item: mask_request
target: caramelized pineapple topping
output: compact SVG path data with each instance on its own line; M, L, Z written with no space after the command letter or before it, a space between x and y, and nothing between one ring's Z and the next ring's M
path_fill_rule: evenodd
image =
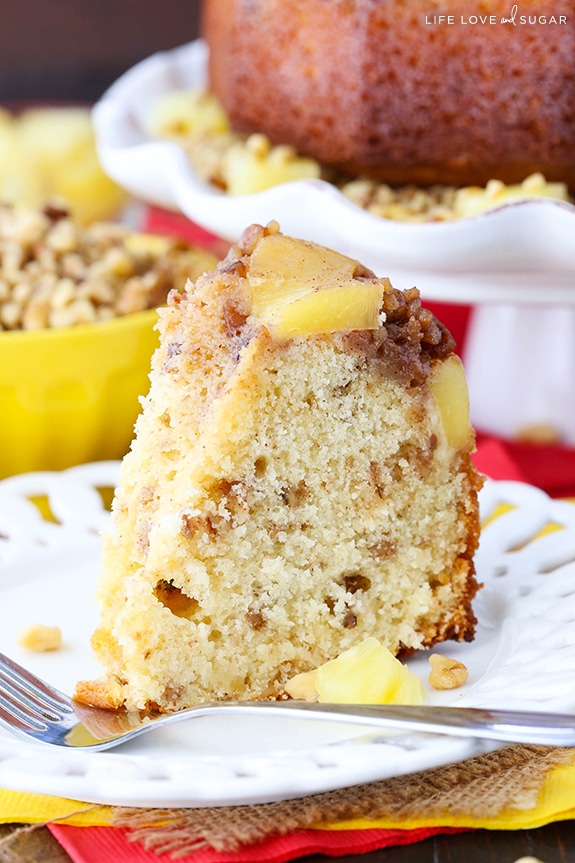
M252 312L279 338L289 338L329 332L376 329L380 323L380 311L385 284L370 273L366 277L366 270L355 260L311 242L305 242L278 234L270 234L259 241L251 256L248 277Z

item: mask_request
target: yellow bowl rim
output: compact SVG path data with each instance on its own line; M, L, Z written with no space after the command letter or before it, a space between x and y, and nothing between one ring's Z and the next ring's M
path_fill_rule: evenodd
M104 330L109 331L117 330L121 331L142 325L152 324L158 320L158 308L154 308L119 316L103 321L97 321L55 328L48 327L34 330L0 330L0 342L10 340L14 343L23 342L39 342L60 339L77 339L83 337L95 337Z

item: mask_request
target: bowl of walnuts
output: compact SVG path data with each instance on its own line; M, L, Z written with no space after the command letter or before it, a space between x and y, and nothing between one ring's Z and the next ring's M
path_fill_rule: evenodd
M187 281L216 265L214 256L175 238L135 232L118 222L79 223L64 205L53 202L37 208L26 204L0 204L0 477L36 470L55 470L90 461L121 458L129 448L140 407L139 398L147 393L151 356L158 342L155 327L157 312L171 290L183 290Z

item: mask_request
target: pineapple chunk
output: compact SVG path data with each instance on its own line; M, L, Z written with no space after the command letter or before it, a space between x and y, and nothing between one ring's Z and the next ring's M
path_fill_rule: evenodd
M376 283L355 283L316 291L284 307L281 311L274 328L275 335L280 338L287 338L329 332L376 329L379 322L379 312L382 296L382 287Z
M506 185L498 180L492 180L488 182L485 188L471 186L457 190L455 200L455 217L460 218L472 216L490 210L508 203L536 198L548 198L563 201L569 201L569 191L565 183L557 182L547 182L544 176L538 172L527 177L522 183Z
M287 338L327 332L373 329L379 326L379 312L384 288L381 282L353 278L356 272L365 272L358 261L318 245L272 233L260 241L251 255L248 277L252 312L280 338Z
M84 225L112 216L117 213L125 202L126 196L123 190L102 171L94 146L88 145L84 152L78 154L66 164L59 165L52 173L52 187L49 193L66 201L75 218Z
M410 705L424 704L426 697L423 685L419 678L414 674L405 665L401 664L403 671L403 679L394 693L391 701L386 702L395 704ZM394 658L396 662L400 661Z
M35 168L34 162L30 160L21 144L20 135L20 121L15 117L10 118L7 112L3 110L1 115L0 130L0 200L11 203L21 200L27 202L36 203L42 193L42 183Z
M435 403L437 407L445 437L449 446L457 449L472 448L474 440L474 434L470 419L470 408L467 384L463 366L459 358L453 355L449 357L443 362L435 365L429 379L429 383Z
M252 135L245 144L239 141L227 151L222 169L223 178L227 193L232 196L254 194L284 183L302 179L316 179L320 177L320 165L312 159L298 156L291 148L284 146L273 147L265 137L260 135Z
M19 120L20 146L35 161L41 169L49 170L60 166L68 159L74 158L93 143L93 134L89 110L78 107L68 108L40 108L27 110Z
M207 134L224 134L229 131L230 125L226 114L219 102L211 93L202 89L195 90L179 90L167 93L155 104L151 121L152 133L162 136L176 137L199 136Z
M422 704L425 699L425 692L421 681L385 647L375 637L370 637L311 672L295 676L286 686L287 693L295 698L323 703L375 704Z
M263 320L272 318L282 306L292 302L313 290L315 284L326 279L338 280L348 273L350 278L353 271L352 266L347 267L347 263L355 265L351 260L330 251L331 258L326 257L325 251L321 247L279 234L272 234L261 239L251 255L248 276L251 307L256 316Z
M10 121L4 114L0 121L0 197L10 203L22 203L35 207L43 206L51 197L62 198L77 219L85 223L114 216L127 198L125 194L103 171L98 159L89 109L78 107L64 108L43 108L31 109Z
M422 682L386 648L375 637L370 637L317 669L316 686L320 703L359 703L370 704L401 703L418 704L423 703L425 696Z
M0 166L4 165L9 157L13 149L16 135L16 122L10 113L6 110L0 107Z
M19 645L24 648L36 652L45 652L57 650L62 646L62 633L59 626L49 626L37 623L26 626L20 633L17 640Z
M160 256L168 252L173 241L167 236L145 233L134 233L127 236L124 242L129 251L134 254L143 253L147 253Z

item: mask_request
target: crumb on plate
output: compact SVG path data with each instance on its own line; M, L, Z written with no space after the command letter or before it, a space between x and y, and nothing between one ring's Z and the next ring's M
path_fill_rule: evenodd
M44 624L36 623L25 627L20 633L17 639L19 646L35 652L43 652L56 650L60 648L62 644L62 634L59 626L48 626Z

